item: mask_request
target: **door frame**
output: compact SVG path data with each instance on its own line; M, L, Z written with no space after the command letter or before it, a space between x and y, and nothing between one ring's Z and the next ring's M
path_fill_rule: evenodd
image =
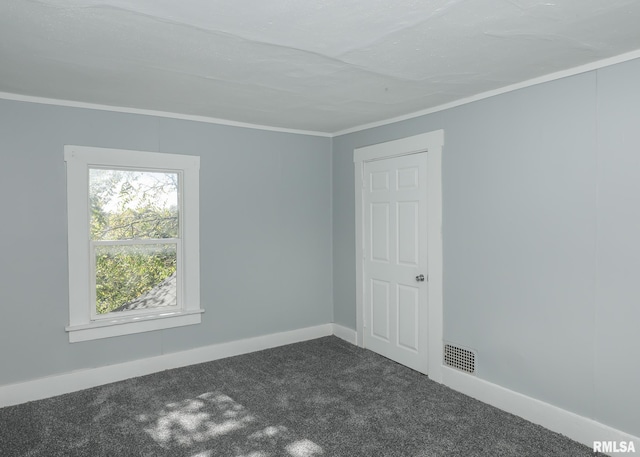
M427 162L427 244L428 248L427 259L428 289L427 295L428 307L427 311L428 317L428 377L437 382L442 382L443 339L443 261L442 238L442 149L444 145L444 129L422 134L354 149L356 240L356 316L357 346L364 347L364 217L363 193L364 183L364 167L366 162L425 152Z

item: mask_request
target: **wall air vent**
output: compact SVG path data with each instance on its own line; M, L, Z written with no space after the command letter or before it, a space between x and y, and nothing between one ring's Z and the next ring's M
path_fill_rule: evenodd
M470 374L475 374L475 366L476 354L474 351L450 344L444 344L444 364L448 366Z

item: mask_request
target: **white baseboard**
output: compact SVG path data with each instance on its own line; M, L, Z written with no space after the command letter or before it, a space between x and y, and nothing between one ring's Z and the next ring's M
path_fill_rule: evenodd
M566 436L591 448L594 441L605 441L626 442L633 441L636 452L640 452L640 438L613 428L593 420L505 388L447 367L442 366L443 384L469 396L542 426L548 429ZM617 455L615 452L609 455Z
M333 335L346 341L354 345L358 344L357 343L357 332L354 330L335 323L332 324Z
M0 386L0 407L8 406L51 397L93 387L161 371L215 360L332 335L334 330L332 323L323 325L207 346L190 350L165 354L159 356L96 368L81 370L8 385Z

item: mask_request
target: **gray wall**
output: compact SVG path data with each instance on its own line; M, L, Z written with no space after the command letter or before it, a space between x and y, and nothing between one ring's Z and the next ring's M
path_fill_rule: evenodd
M152 117L0 100L0 194L4 200L0 228L0 385L81 369L143 358L206 345L332 322L331 228L331 148L330 139ZM93 341L70 344L64 328L68 323L66 181L63 146L67 144L201 155L201 241L201 302L206 311L199 325Z
M446 132L443 156L444 324L444 339L478 350L478 377L638 436L640 432L640 366L637 354L640 343L640 163L640 59L618 65L497 96L427 116L333 138L334 321L355 329L355 297L353 148L443 128Z

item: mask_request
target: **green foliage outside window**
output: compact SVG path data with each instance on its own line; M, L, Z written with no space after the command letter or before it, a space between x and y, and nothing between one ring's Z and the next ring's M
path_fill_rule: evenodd
M110 312L132 301L146 293L176 272L176 254L175 245L168 245L115 246L99 246L96 250L96 311L100 314ZM148 249L152 246L153 250Z

